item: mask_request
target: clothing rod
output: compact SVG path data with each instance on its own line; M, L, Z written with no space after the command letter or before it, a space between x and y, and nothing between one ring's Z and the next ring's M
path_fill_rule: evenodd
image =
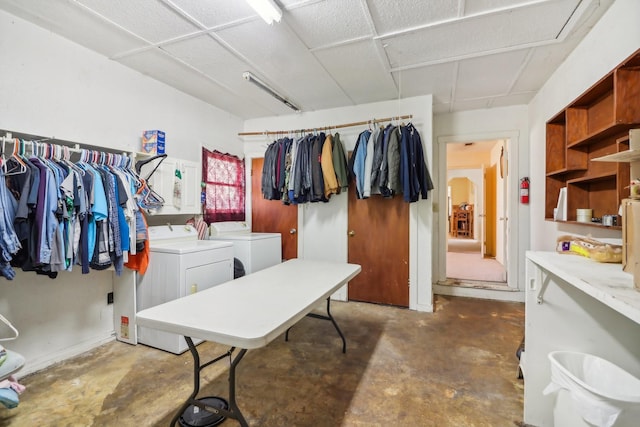
M312 132L320 130L326 130L342 128L365 125L372 123L385 122L395 120L400 120L411 119L413 115L404 115L402 116L397 116L378 119L374 119L367 121L362 121L330 126L319 127L306 129L299 129L284 131L274 131L252 132L242 132L238 133L238 136L250 136L269 135L295 133L303 133Z
M15 143L16 140L20 141L21 140L26 143L34 142L40 144L46 144L50 146L56 146L66 148L71 153L94 152L100 152L116 154L120 154L125 156L129 156L133 154L132 152L123 151L101 147L99 147L88 145L83 145L87 148L81 148L83 144L58 140L54 138L48 138L38 137L31 135L26 136L21 134L17 136L7 131L4 135L0 137L0 142L3 146L7 143Z

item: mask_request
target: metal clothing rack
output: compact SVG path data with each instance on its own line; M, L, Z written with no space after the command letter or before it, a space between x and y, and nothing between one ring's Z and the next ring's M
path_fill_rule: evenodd
M252 132L242 132L238 133L238 136L249 136L272 135L296 133L305 133L326 130L336 129L349 127L366 125L396 120L404 120L411 119L414 115L403 115L401 116L397 116L378 119L374 119L366 121L353 122L349 123L305 129L299 129L283 131L274 131Z
M104 147L99 147L67 141L59 140L54 137L50 138L19 133L14 133L7 130L4 135L0 137L0 154L3 160L7 152L6 145L8 143L14 144L12 153L16 153L18 144L24 144L31 147L33 155L43 155L46 157L68 157L72 153L80 154L82 160L89 160L102 163L126 162L126 166L131 165L135 153L131 152L120 152L117 150L105 151Z

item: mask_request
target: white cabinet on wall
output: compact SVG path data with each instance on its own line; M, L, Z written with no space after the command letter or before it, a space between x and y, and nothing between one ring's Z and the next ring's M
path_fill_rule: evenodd
M197 214L201 212L200 196L201 186L201 165L197 162L190 161L167 157L162 162L157 169L148 180L149 186L158 194L163 198L165 202L163 207L154 212L154 214L170 215L183 214ZM176 170L179 170L181 175L181 197L178 201L174 200L174 190ZM157 161L152 161L142 166L141 175L145 178L157 164Z

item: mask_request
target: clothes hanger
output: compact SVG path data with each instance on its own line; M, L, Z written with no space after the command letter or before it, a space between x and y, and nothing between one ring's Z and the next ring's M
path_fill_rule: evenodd
M13 340L17 338L18 338L19 334L18 330L1 314L0 315L0 322L4 323L6 325L11 329L14 334L14 336L13 337L5 338L0 338L0 341L6 341Z
M6 162L4 154L5 144L4 138L3 138L1 151L0 152L0 164L3 174L6 174Z
M147 180L150 178L157 169L167 156L167 154L160 154L162 155L157 155L147 159L136 162L135 167L135 171L136 171L138 175L140 175L142 166L155 160L160 159L160 160L151 171L148 176L147 176L143 179Z
M70 151L69 147L65 146L63 147L62 148L62 158L60 162L65 165L82 176L84 176L85 172L85 170L77 164L71 161L70 158Z
M7 170L7 163L4 157L4 139L3 142L2 153L3 153L2 157L3 161L2 165L5 176L17 175L27 172L27 167L24 161L19 155L20 142L17 138L13 141L14 145L12 155L6 160L13 159L17 162L17 166L13 169Z

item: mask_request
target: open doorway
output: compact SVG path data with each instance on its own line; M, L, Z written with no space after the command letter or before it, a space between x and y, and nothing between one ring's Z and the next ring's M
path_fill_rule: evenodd
M490 288L507 288L507 280L508 272L506 256L508 252L506 235L506 188L504 155L508 140L498 140L452 142L446 144L447 186L447 216L448 224L446 236L446 279L442 285Z

